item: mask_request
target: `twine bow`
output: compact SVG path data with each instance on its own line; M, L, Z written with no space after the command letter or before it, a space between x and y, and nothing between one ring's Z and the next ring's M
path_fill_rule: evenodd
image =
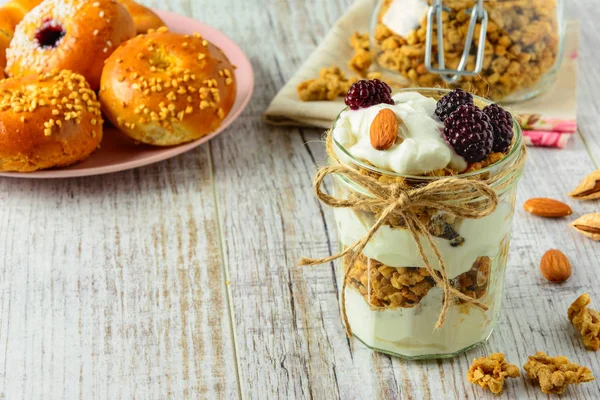
M345 295L347 276L357 257L376 233L389 219L401 220L413 237L424 266L437 285L443 288L443 300L441 312L435 326L437 328L443 326L451 301L456 298L486 310L486 305L454 288L448 278L444 260L428 229L415 212L415 208L429 208L464 219L477 219L490 215L498 206L498 196L486 181L464 178L450 177L437 179L423 186L411 187L400 183L384 184L370 176L362 174L356 170L339 162L331 147L331 137L328 137L327 150L333 161L331 165L320 168L313 182L315 194L322 203L337 208L348 208L373 213L376 217L375 222L363 237L337 254L319 259L302 258L298 265L307 266L326 263L352 253L349 262L345 263L341 297L341 312L348 336L352 335L346 312ZM321 188L325 178L333 174L337 174L360 186L367 194L363 194L352 190L346 198L339 198L323 192ZM423 246L422 239L432 248L439 269L435 270ZM502 172L495 177L494 181L503 180L501 187L506 187L511 180L508 172Z

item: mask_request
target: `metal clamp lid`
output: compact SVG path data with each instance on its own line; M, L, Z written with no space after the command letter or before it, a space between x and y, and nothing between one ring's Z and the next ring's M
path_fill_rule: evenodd
M483 0L478 0L473 8L465 11L471 15L464 48L459 64L457 69L449 69L445 67L444 54L444 38L442 18L442 11L447 10L443 7L442 0L433 0L432 6L429 7L427 18L426 47L425 50L425 65L428 71L440 74L443 79L448 83L454 83L458 80L460 76L471 76L479 74L483 67L485 44L488 20L488 15L483 6ZM465 69L470 51L476 25L479 21L481 25L474 70L469 71ZM431 61L433 48L433 26L434 14L436 18L438 46L438 68L434 68Z

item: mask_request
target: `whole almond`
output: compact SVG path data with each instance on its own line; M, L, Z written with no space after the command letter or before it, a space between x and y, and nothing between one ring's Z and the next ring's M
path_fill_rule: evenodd
M540 264L540 269L543 276L549 281L556 283L561 283L567 280L571 275L572 270L571 265L567 257L559 250L555 249L550 249L542 257Z
M395 143L398 136L398 121L396 116L392 110L385 108L380 110L374 119L370 127L370 142L374 149L381 150L386 150L392 146Z
M572 214L571 208L566 204L562 202L552 199L548 198L533 198L526 201L524 205L524 209L528 212L538 216L547 217L562 217L567 216Z

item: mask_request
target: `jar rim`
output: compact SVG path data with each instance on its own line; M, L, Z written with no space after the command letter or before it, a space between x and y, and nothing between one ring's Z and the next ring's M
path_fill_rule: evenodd
M512 147L507 155L497 162L480 169L466 173L461 173L453 177L466 178L474 177L485 174L498 168L502 169L510 166L522 155L523 151L522 146L523 140L521 127L515 117L511 114L514 135ZM355 157L340 143L331 135L335 150L338 150L353 163L369 171L393 177L398 177L421 181L424 183L444 178L447 176L430 176L403 174L379 168L369 164ZM434 88L404 88L393 91L393 94L407 92L417 92L427 97L440 97L450 92L450 89ZM474 99L486 105L495 104L492 101L473 94ZM349 109L346 106L337 116L332 126L332 132L339 120L341 113Z

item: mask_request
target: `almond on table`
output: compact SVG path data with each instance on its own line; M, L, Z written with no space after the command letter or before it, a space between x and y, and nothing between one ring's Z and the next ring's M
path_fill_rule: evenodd
M525 211L538 216L545 217L555 218L567 216L572 214L572 209L566 204L557 200L552 199L548 198L531 198L524 203L524 207Z
M542 257L540 264L540 270L543 276L549 281L557 283L561 283L565 281L570 277L572 270L569 259L560 250L552 249L546 252Z

